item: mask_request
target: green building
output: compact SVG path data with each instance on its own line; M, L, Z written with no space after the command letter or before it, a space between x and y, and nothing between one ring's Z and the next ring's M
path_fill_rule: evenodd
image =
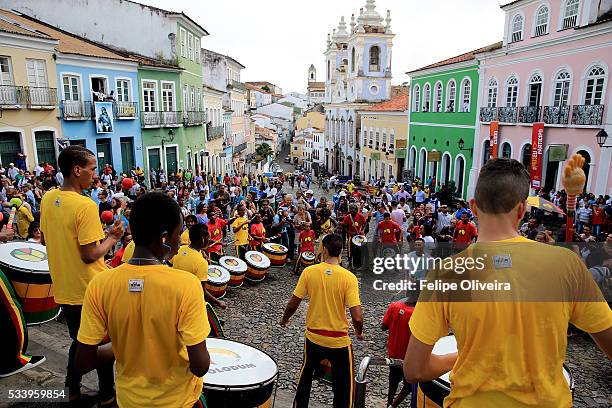
M435 178L437 187L454 181L457 191L462 197L466 197L473 157L473 150L478 114L477 110L479 81L477 53L484 52L500 45L496 44L435 63L407 73L411 79L411 92L409 116L408 165L408 172L426 182Z

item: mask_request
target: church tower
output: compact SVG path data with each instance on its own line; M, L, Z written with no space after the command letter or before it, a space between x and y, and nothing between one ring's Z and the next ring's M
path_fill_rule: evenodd
M352 102L375 102L390 99L391 95L392 63L392 48L394 35L391 30L391 18L390 13L388 9L385 20L376 10L375 0L366 0L365 12L362 8L357 19L352 14L350 25L350 37L348 41L348 74L347 99Z
M315 82L316 82L316 69L313 63L311 65L308 70L308 84Z

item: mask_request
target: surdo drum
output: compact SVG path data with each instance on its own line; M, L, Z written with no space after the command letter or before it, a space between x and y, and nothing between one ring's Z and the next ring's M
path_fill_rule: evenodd
M245 255L247 266L246 278L251 281L262 281L266 276L271 264L270 260L267 256L260 252L256 251L248 251Z
M240 259L236 257L230 256L222 256L219 261L219 265L224 268L228 271L230 275L230 279L228 285L231 287L239 287L243 284L245 275L247 271L247 266L245 262Z
M438 408L443 406L443 401L451 392L450 371L440 377L430 382L422 383L418 383L417 398L417 407ZM440 355L457 352L457 345L455 336L451 335L442 338L435 344L432 353ZM573 394L574 384L573 376L565 365L563 367L563 374Z
M314 252L306 251L301 254L301 256L300 261L303 267L304 266L309 266L314 264L315 262L315 256Z
M263 251L266 256L270 259L271 265L277 267L281 267L285 265L288 253L288 248L280 244L274 243L263 243Z
M216 298L219 299L224 297L226 293L227 287L230 280L230 273L224 268L220 266L216 265L209 265L208 272L208 279L205 285L208 292Z
M14 241L0 245L0 266L11 282L20 301L26 322L29 325L45 323L57 317L60 311L60 306L54 302L52 279L49 270L45 245L34 242Z
M203 391L208 406L216 408L259 408L270 407L272 402L272 396L278 375L277 363L267 354L248 345L228 340L215 338L210 338L206 341L210 359L210 368L204 379Z
M352 242L355 246L360 247L365 243L367 243L367 239L365 235L354 235L352 238Z

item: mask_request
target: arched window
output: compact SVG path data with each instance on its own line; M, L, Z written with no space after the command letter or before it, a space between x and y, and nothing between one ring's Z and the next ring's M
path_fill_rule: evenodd
M416 158L417 152L416 147L412 146L410 150L409 161L409 169L413 171L415 174L416 168Z
M512 24L511 41L512 43L520 41L523 39L523 31L524 19L522 15L521 14L517 14L513 19Z
M446 106L446 111L449 112L455 112L455 108L456 88L456 84L454 80L450 80L447 85Z
M351 72L355 72L355 62L356 64L355 55L355 48L353 47L351 51Z
M543 81L541 76L538 74L534 74L531 78L529 85L529 95L528 106L533 107L540 106L541 97Z
M471 98L471 83L470 79L465 79L463 80L461 88L461 112L470 112Z
M602 105L602 100L604 88L606 72L603 68L599 66L594 66L589 72L587 76L587 81L584 100L584 105Z
M422 106L423 112L429 112L430 110L430 103L431 93L430 84L428 83L424 85L423 97L423 101Z
M435 99L434 106L435 112L442 112L442 84L443 83L439 82L435 84L435 92L434 90Z
M450 180L451 168L451 157L448 153L443 156L442 163L442 167L441 184L443 185L447 185Z
M531 159L531 150L532 148L530 143L526 143L523 147L521 155L521 162L528 171L530 169Z
M512 151L510 143L506 142L505 142L502 144L501 155L502 158L511 158L512 154Z
M330 73L331 71L331 61L328 60L327 63L327 79L329 80L331 77Z
M579 0L568 0L565 6L562 25L562 29L572 28L576 26L579 8Z
M419 85L416 85L414 88L413 101L413 111L415 112L419 112L420 110L420 89Z
M422 149L420 152L419 159L419 168L420 170L419 177L421 180L425 180L426 176L426 169L427 159L426 154L427 156L426 150Z
M589 175L591 167L591 157L590 155L587 151L583 150L576 152L581 155L585 160L583 167L583 170L585 174L586 178L585 185L584 189L587 190L589 186Z
M554 97L553 106L557 107L566 106L568 105L570 85L571 85L571 76L567 71L563 70L556 77L554 81Z
M534 34L537 38L537 36L542 36L548 33L549 15L549 9L547 5L542 5L538 10L536 14Z
M495 107L497 106L498 84L496 79L492 78L489 82L488 84L487 95L487 106L490 107Z
M483 167L490 158L491 153L490 144L490 140L486 139L483 145L483 150L482 163Z
M457 192L458 192L460 196L463 196L464 181L465 165L465 159L461 156L457 156L455 164L455 184L457 188Z
M507 82L506 105L508 107L516 107L518 100L518 81L515 76L511 76Z
M381 71L380 70L380 48L377 46L373 46L370 48L369 69L370 71L375 72Z

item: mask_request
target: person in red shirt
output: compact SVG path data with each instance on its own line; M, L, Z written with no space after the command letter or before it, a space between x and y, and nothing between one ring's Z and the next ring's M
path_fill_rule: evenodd
M353 203L349 205L349 213L345 215L341 224L340 225L343 231L347 234L348 246L347 244L349 261L353 268L357 269L361 268L362 264L361 253L358 246L354 245L352 241L353 236L358 235L364 235L364 227L366 223L366 217L360 212L357 204Z
M207 250L210 259L216 262L223 256L223 231L226 226L234 221L236 217L226 220L217 216L217 213L214 208L208 208L207 215L209 220L207 226L210 233L210 243Z
M391 218L390 213L386 212L383 214L384 219L378 224L376 234L377 239L383 244L390 244L397 245L398 241L397 237L399 236L401 241L403 238L401 231L401 227L395 222ZM400 233L399 235L396 233Z
M388 343L388 357L392 359L403 359L411 336L411 332L409 326L409 322L416 304L414 296L410 296L400 301L391 303L387 311L384 316L381 328L384 331L389 330ZM387 407L398 407L402 401L404 401L411 390L411 386L405 380L401 366L389 366L389 383ZM400 381L403 381L403 385L398 396L394 399Z
M114 268L120 265L121 265L123 255L128 244L132 241L132 237L131 234L126 232L123 236L121 240L122 244L122 247L116 252L111 261L110 264L111 267Z
M461 218L456 227L455 230L453 242L454 242L456 248L467 247L471 242L475 241L478 235L475 225L469 220L469 215L465 212L461 214Z
M253 219L253 222L250 227L249 231L249 235L250 243L252 250L259 251L262 243L270 241L266 237L266 230L262 222L262 218L260 214L256 213Z
M307 223L305 225L299 234L299 252L297 260L294 269L294 273L297 273L299 268L301 265L302 254L305 252L310 252L315 255L315 238L316 240L314 229L313 231Z

